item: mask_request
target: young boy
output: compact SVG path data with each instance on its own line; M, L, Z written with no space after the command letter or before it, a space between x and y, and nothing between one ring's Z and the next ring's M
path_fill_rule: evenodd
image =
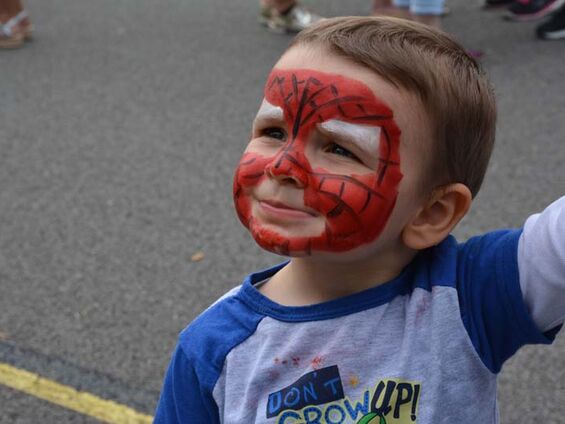
M234 201L240 219L261 247L291 258L289 262L252 274L203 313L182 332L167 373L155 419L155 423L246 423L308 424L335 423L382 424L497 423L496 376L505 360L526 343L551 343L565 317L565 197L528 219L523 230L493 232L458 244L449 234L467 211L482 182L495 135L495 105L490 85L474 60L447 35L419 24L388 18L338 18L323 21L299 34L268 76L263 101L253 125L252 137L234 176Z

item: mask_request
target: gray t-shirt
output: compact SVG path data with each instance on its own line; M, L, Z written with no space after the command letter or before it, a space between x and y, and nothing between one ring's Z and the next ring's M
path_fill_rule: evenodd
M526 343L551 343L565 315L565 242L561 236L560 247L537 250L531 245L544 227L544 214L529 219L524 231L534 227L536 232L525 236L521 230L492 232L459 245L451 236L439 245L422 252L397 278L383 285L337 300L304 307L286 307L273 302L257 291L257 285L278 271L284 264L248 276L241 286L231 291L202 314L182 332L166 376L155 419L156 423L382 424L497 423L496 376L505 361ZM539 273L527 268L535 251L553 264L553 271L562 274L550 281L560 281L549 296L543 284L533 284ZM563 198L558 208L561 214L554 228L565 229ZM539 312L549 309L554 311L550 316Z

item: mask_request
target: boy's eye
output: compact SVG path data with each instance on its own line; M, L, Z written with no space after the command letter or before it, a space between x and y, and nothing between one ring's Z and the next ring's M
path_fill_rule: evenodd
M261 130L261 135L264 136L275 139L284 141L285 139L286 141L287 136L286 132L282 129L277 127L271 127Z
M331 143L325 148L326 152L353 159L353 160L360 161L360 160L355 154L343 147L335 143Z

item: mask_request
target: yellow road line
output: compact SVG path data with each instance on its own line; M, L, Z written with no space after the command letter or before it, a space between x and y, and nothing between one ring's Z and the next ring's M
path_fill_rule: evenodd
M138 412L128 407L115 402L103 399L86 392L82 392L68 386L63 385L30 372L0 362L0 383L11 388L45 400L58 405L98 419L104 422L115 424L148 424L152 423L152 417Z

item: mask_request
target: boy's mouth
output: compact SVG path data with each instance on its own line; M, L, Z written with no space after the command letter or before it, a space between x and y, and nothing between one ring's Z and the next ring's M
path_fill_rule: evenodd
M265 213L286 216L294 218L308 218L319 215L312 210L307 209L304 207L296 207L274 200L262 200L258 202Z

